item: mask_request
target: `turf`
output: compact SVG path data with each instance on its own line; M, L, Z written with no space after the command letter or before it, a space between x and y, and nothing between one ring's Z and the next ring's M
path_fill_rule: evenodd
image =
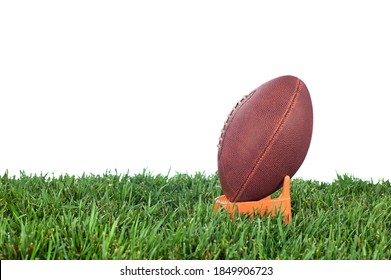
M343 175L338 177L331 184L297 179L292 181L291 191L293 219L287 226L280 217L274 218L268 217L249 219L245 216L237 216L232 222L228 213L213 211L214 198L222 193L217 176L198 173L194 175L179 174L169 177L145 172L136 175L122 174L84 175L79 177L68 175L53 177L46 175L28 175L21 173L18 177L0 174L0 259L200 259L391 259L391 185L389 181L374 183Z

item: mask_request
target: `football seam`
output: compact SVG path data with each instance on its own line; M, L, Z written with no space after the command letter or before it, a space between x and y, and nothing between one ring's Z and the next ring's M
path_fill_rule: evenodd
M296 102L296 100L299 94L299 92L302 86L302 82L299 78L296 83L297 83L294 92L293 96L287 109L283 117L274 132L272 136L266 145L266 146L258 157L255 164L243 182L235 195L234 194L233 201L234 201L240 196L245 188L244 188L248 182L251 178L254 172L263 160L268 151L271 147L286 121Z
M220 135L218 147L218 157L220 157L224 141L224 135L225 133L228 129L238 110L249 100L250 100L256 91L256 89L255 89L246 95L238 102L237 103L231 111L227 118Z

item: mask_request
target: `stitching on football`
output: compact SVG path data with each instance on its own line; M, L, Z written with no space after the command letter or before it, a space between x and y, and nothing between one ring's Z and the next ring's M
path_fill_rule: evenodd
M235 114L243 104L249 100L251 96L255 93L256 89L254 89L254 90L247 95L246 95L238 102L237 103L231 111L227 118L221 131L221 132L218 145L218 154L220 157L221 150L223 143L224 139L224 135L229 126L230 123L234 117Z

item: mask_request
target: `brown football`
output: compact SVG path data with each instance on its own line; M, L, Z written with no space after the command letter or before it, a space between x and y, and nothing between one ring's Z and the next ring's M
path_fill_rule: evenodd
M266 197L279 189L286 175L292 177L297 171L305 159L311 142L313 123L313 114L311 98L305 83L298 78L291 76L282 76L269 81L263 84L239 101L228 117L221 134L218 152L218 173L223 192L231 202L255 201Z

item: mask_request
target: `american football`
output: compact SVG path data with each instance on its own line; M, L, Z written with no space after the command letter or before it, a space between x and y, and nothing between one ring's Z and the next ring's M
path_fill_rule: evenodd
M280 76L261 85L239 101L229 115L223 127L218 146L218 174L223 191L230 202L256 201L266 197L280 188L286 175L292 177L301 166L307 154L311 141L313 126L313 112L311 99L308 89L302 80L293 76Z

